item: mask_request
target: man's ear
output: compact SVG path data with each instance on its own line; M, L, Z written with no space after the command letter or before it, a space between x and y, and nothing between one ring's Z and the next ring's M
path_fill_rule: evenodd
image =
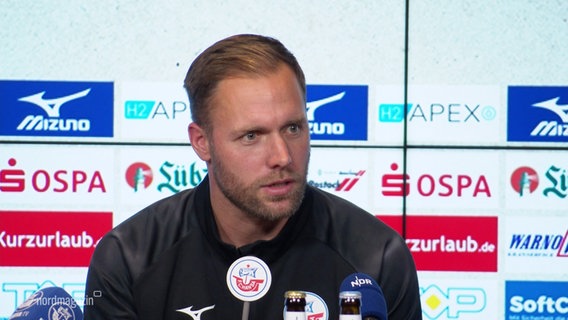
M204 129L195 123L193 122L188 125L188 133L190 142L194 150L201 160L208 162L211 158L209 148L209 141Z

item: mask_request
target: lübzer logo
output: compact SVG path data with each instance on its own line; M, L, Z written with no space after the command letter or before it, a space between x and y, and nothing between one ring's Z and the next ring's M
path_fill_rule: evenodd
M229 268L226 277L227 285L231 293L237 298L243 301L254 301L259 299L267 293L271 284L271 273L265 262L258 258L253 256L246 256L236 260Z

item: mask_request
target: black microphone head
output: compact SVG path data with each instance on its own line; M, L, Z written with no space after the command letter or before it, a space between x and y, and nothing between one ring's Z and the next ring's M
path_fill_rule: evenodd
M57 287L49 287L37 291L20 305L18 307L9 318L9 320L83 320L83 314L76 302L63 288Z
M387 320L387 307L383 292L377 282L373 278L366 274L362 273L353 273L345 278L341 284L340 291L357 291L361 292L361 314L363 319L369 317L381 320Z

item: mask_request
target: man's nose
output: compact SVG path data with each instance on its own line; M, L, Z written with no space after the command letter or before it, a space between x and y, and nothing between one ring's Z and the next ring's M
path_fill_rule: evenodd
M276 136L269 142L270 146L269 151L269 166L274 168L279 167L284 167L288 165L292 162L292 159L287 141L281 136Z

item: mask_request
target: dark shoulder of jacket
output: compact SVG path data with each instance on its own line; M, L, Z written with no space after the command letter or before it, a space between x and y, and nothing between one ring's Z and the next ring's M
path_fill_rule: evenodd
M152 204L138 212L118 225L106 234L100 242L104 245L104 241L114 241L117 247L121 248L121 257L128 266L131 276L135 279L166 250L172 246L198 225L196 221L194 204L194 200L197 188L182 191ZM104 248L97 246L97 250L104 250Z
M406 248L403 238L394 230L372 214L351 202L340 197L319 189L311 187L314 196L313 207L313 214L316 226L321 226L315 232L340 254L359 272L367 273L375 278L379 276L385 253L392 246Z

